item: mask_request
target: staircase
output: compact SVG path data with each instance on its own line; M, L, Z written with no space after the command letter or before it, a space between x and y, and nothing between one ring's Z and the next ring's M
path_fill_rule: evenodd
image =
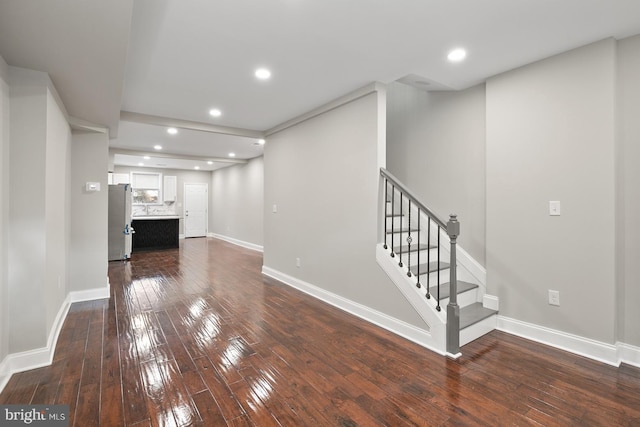
M458 258L459 249L456 241L460 227L454 214L446 224L439 219L386 170L381 169L384 195L384 226L382 236L383 243L379 244L377 250L377 261L427 324L429 328L429 341L423 344L437 352L452 357L459 357L461 346L495 329L497 321L497 311L483 307L484 287L472 268L465 267L465 261Z

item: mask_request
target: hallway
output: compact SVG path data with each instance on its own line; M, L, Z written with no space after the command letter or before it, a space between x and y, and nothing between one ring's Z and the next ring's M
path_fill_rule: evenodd
M72 304L58 341L53 365L14 375L0 396L0 404L21 403L70 404L71 426L162 426L166 425L241 426L500 425L640 425L640 369L624 366L616 368L496 331L463 347L460 360L449 360L267 277L261 274L262 254L211 238L181 240L180 249L134 254L131 262L110 262L111 299Z

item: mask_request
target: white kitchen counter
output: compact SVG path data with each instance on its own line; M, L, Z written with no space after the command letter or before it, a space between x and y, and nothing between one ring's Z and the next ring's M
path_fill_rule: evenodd
M150 215L148 216L136 216L132 217L132 220L156 220L175 219L179 219L179 216L175 215Z

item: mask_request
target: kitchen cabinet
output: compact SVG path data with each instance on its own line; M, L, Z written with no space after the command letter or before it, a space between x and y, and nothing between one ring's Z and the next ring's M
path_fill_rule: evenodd
M164 176L164 180L163 185L164 186L163 193L163 202L175 202L177 198L177 176Z
M129 184L130 182L130 175L126 173L115 173L109 172L108 175L108 185Z

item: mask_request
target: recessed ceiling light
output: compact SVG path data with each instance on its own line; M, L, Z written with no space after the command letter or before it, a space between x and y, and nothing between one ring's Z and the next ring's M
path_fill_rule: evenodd
M220 117L222 113L219 109L211 109L209 112L210 115L214 117Z
M144 156L143 159L145 160L149 160L150 158L150 156Z
M258 142L259 145L264 145L266 141L263 139L259 139Z
M178 130L176 128L172 127L171 127L167 129L167 132L172 135L174 135L178 133Z
M231 152L227 155L230 157L234 157L237 155L233 152Z
M162 148L162 146L160 145L155 145L153 148L156 150L161 150Z
M453 50L449 53L447 57L449 61L456 62L462 61L466 56L466 52L463 48L458 48Z
M199 166L195 166L194 169L198 170L201 168Z
M144 163L140 162L139 164L138 162L138 166L144 166Z
M258 79L265 80L269 79L271 77L271 73L268 69L264 68L260 68L255 71L255 75Z
M213 163L213 161L207 161L208 166L209 165L212 165Z

